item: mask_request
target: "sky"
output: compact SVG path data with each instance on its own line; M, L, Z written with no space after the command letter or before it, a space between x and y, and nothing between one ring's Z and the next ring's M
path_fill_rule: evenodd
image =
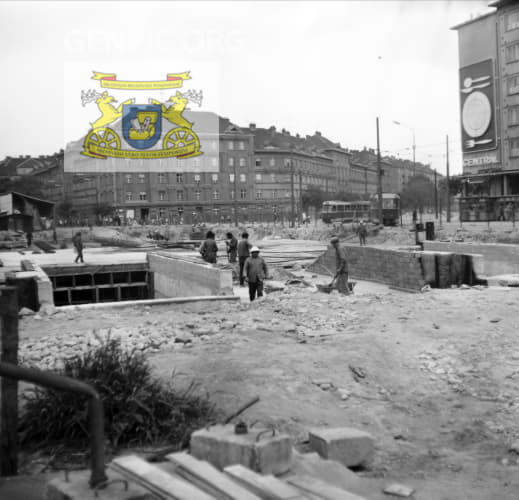
M115 73L120 80L164 80L167 73L192 72L185 88L204 91L203 109L213 111L239 125L284 128L293 134L312 135L316 131L350 149L376 148L376 116L380 124L380 146L383 154L412 160L412 142L415 135L416 159L445 174L445 141L448 134L451 174L461 173L457 32L449 28L476 15L491 11L487 0L319 1L234 1L214 1L210 2L152 1L33 1L0 2L0 61L3 72L0 81L0 157L51 154L84 135L96 110L81 105L80 91L99 88L91 78L92 71Z

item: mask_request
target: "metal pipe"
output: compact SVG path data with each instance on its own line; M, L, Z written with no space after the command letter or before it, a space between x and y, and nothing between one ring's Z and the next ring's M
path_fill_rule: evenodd
M103 406L98 392L90 385L80 381L67 377L58 375L33 368L25 368L9 363L0 363L0 376L33 383L41 386L48 387L63 391L89 396L90 443L91 445L91 468L92 470L89 485L93 488L106 481L107 477L105 472L104 451Z

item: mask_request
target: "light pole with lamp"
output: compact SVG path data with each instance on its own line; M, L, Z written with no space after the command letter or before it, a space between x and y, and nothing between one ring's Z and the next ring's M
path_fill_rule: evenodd
M417 175L416 174L416 158L415 154L416 150L415 137L415 132L413 128L401 123L401 122L394 120L393 119L393 123L397 125L401 126L411 131L412 133L412 140L413 160L413 176Z

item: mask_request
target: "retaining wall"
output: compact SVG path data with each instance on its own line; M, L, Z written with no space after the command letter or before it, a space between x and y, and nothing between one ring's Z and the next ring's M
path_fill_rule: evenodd
M158 253L149 253L147 257L149 270L154 273L154 284L155 298L180 297L219 295L232 295L232 271L227 269L221 269L208 264L189 261L170 254Z
M366 246L361 247L357 246L342 245L347 252L350 277L364 280L380 282L398 288L413 290L420 290L426 283L423 276L420 253L396 249L384 249ZM336 266L335 250L330 247L315 262L307 268L317 272L324 272L328 274L334 274Z
M473 243L457 242L448 242L424 241L424 250L443 251L464 254L480 254L483 258L483 264L481 269L477 269L478 274L489 276L504 274L515 274L519 272L519 245L506 244Z

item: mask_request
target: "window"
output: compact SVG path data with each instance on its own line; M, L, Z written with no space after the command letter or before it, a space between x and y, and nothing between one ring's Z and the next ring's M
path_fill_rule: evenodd
M195 193L195 200L199 201L201 198L201 192L200 190L196 190Z
M161 183L166 183L166 177L165 173L158 173L158 182Z
M213 208L213 212L214 214L215 220L217 220L220 214L220 209L218 208Z
M193 161L193 166L195 167L199 167L201 166L201 162L199 158L195 158Z
M142 201L146 201L147 199L147 193L145 192L140 192L139 195L139 200Z
M255 175L255 179L257 182L261 182L262 180L262 174L260 173L256 173Z
M274 167L276 164L276 162L274 158L271 158L269 161L269 165L272 167Z
M166 198L166 192L162 190L160 190L159 192L158 190L159 201L164 201Z
M256 158L255 160L255 164L257 167L261 166L261 161L263 161L259 158Z
M165 216L166 211L165 208L159 208L159 216L160 218L164 218Z
M286 167L290 167L290 159L286 158L284 160L284 166Z
M519 105L515 105L517 106L512 106L508 108L508 124L509 126L514 125L519 125Z
M132 201L133 199L133 192L126 192L126 201Z
M235 198L235 190L231 190L230 195L231 193L231 200L234 200Z
M233 150L234 148L234 142L232 141L228 141L228 150Z
M246 175L244 174L240 174L240 177L239 175L240 182L246 182Z
M263 194L261 190L257 190L256 193L256 199L260 200L261 199L263 198Z
M519 138L514 138L510 139L510 156L513 157L519 157Z
M233 174L229 174L229 179L230 183L234 183L235 181L235 175Z
M138 182L140 183L144 183L145 181L145 174L138 174Z
M508 96L509 95L510 95L519 93L519 75L515 75L507 79Z
M239 166L242 167L246 167L246 159L244 157L240 157L239 162Z
M233 157L229 157L228 160L228 165L231 167L235 166L234 165L234 159Z
M291 195L290 191L285 191L285 198L290 198L291 196Z
M198 184L200 184L201 180L201 175L199 174L194 174L194 182Z
M132 175L130 174L126 174L125 176L125 180L127 184L131 184L132 182Z
M244 150L245 148L245 143L243 141L239 141L238 144L238 149L240 150Z
M217 183L218 181L218 174L214 173L213 173L211 177L213 183Z
M247 197L247 190L243 189L240 192L240 198L242 199L246 199Z
M220 194L219 190L214 190L212 194L213 200L219 200L220 198Z
M276 175L273 173L270 174L271 182L275 183L273 182L276 182Z
M506 29L507 31L519 28L519 10L516 10L516 11L506 14Z
M278 191L274 190L272 192L272 197L273 199L277 199L277 192Z
M178 183L182 183L184 182L184 178L183 173L177 173L176 176L176 182Z
M184 199L184 192L181 190L177 190L176 193L176 199L179 201L183 201Z
M211 160L211 166L214 167L218 167L219 165L218 158L216 157L212 157Z
M507 63L513 62L519 60L519 42L517 42L513 44L506 47L506 56L505 58Z

